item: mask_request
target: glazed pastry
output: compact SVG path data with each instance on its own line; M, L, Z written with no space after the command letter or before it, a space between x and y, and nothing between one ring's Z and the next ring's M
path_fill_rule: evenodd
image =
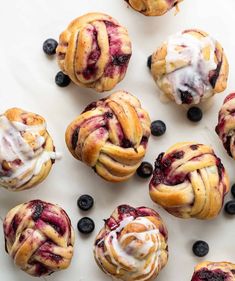
M235 264L234 264L227 262L202 262L195 267L195 271L191 281L235 281Z
M54 272L67 268L70 264L71 259L73 255L74 234L69 217L63 209L56 205L38 200L34 200L17 206L8 212L4 222L5 247L7 252L12 258L17 266L27 273L33 276L37 276L48 275Z
M68 127L66 133L66 141L68 148L74 157L91 167L102 177L107 181L116 182L120 182L128 179L133 175L141 163L141 161L145 154L148 140L150 133L150 120L146 111L142 109L140 103L137 98L128 93L123 91L119 91L106 98L90 104Z
M57 48L57 55L58 63L62 71L69 76L74 83L81 86L94 89L99 92L111 90L124 78L132 52L130 39L127 30L114 19L106 14L98 13L89 13L74 20L60 36L59 44Z
M12 191L18 191L31 188L45 179L49 173L55 160L59 155L55 153L52 139L46 129L46 122L44 118L34 113L31 113L18 108L11 108L1 115L0 116L0 185Z
M213 96L214 94L219 93L225 90L227 85L228 72L229 68L226 56L220 44L206 33L201 30L186 30L169 37L169 39L151 56L151 73L158 86L164 95L178 104L196 104Z
M125 0L132 8L143 14L147 16L160 16L164 14L174 7L177 7L178 4L184 0L139 0Z
M225 98L224 103L219 113L218 124L216 127L216 132L220 138L223 143L224 147L230 156L234 159L235 159L235 114L234 116L235 108L235 93L232 93Z
M105 273L118 280L131 281L137 280L142 281L147 281L152 280L157 276L160 271L166 264L168 259L167 230L160 216L154 210L144 207L136 208L136 209L127 205L121 205L115 209L109 219L105 220L105 225L96 238L94 249L94 253L95 259L98 265Z
M160 154L156 160L154 173L150 183L150 195L152 200L160 205L170 213L177 217L184 218L211 219L216 217L219 213L223 205L225 195L229 189L229 178L220 159L215 154L212 148L208 146L191 142L186 142L182 143L178 143L173 146L165 153Z

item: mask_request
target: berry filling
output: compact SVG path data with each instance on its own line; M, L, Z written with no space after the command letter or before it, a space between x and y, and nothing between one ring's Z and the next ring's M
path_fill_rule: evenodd
M50 272L48 268L46 266L39 262L35 262L37 263L31 264L36 266L35 271L36 276L40 276L48 274Z
M96 75L98 68L96 64L100 57L101 53L101 52L100 48L98 44L97 33L96 29L95 28L92 30L90 30L90 33L92 37L92 50L88 56L87 61L87 65L85 69L84 69L82 73L83 77L87 80L89 80Z
M119 27L114 24L110 22L106 21L103 23L105 23L107 30L109 41L109 45L110 59L107 65L104 73L105 77L109 77L112 78L116 73L120 74L124 74L126 71L131 55L132 54L123 54L122 47L122 41L119 34L118 28Z
M150 188L151 186L153 187L159 184L174 185L179 184L187 180L189 175L183 172L172 175L172 165L175 161L183 158L185 153L182 151L176 151L178 152L173 152L164 157L164 153L161 153L158 157L155 163L155 168L152 179L150 184ZM214 155L214 157L216 157L216 165L217 167L220 180L223 178L225 171L224 167L219 158ZM200 159L201 155L197 155L199 156L194 157L188 161L197 161ZM192 145L189 147L193 150L194 150L198 149L198 145Z
M228 274L224 272L219 269L213 270L209 270L205 268L193 274L192 281L226 281L227 277L228 279Z
M77 128L74 132L72 136L72 140L71 141L73 150L75 150L77 145L79 134L79 128Z
M217 64L217 68L216 69L211 71L209 74L209 81L213 89L214 88L215 88L216 83L219 77L222 64L222 61L221 61Z
M185 104L191 104L193 102L193 98L191 93L188 91L183 91L179 89L180 94L182 103Z
M36 221L39 219L40 219L42 213L44 209L43 203L41 202L39 202L35 204L34 211L32 215L33 220Z

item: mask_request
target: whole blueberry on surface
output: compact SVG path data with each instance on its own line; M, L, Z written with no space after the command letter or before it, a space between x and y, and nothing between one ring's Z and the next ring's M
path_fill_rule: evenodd
M152 55L150 55L147 60L147 67L151 70L152 59Z
M198 240L200 241L196 241L193 245L193 248L192 249L194 254L199 257L203 257L207 255L209 251L209 247L208 243L204 242L206 241Z
M234 198L235 196L235 184L233 184L231 188L231 192Z
M56 40L49 38L51 39L47 39L43 44L43 50L45 53L46 54L50 56L55 54L56 53L56 49L58 45L58 42Z
M70 76L68 76L61 71L59 71L56 75L55 79L55 83L60 87L65 87L69 85L71 81L69 77Z
M192 107L188 110L187 114L187 118L191 121L194 122L198 122L202 119L203 115L203 114L200 108L196 107Z
M77 201L77 204L80 209L84 211L86 211L92 208L94 203L94 202L93 198L89 195L85 194L85 195L80 196Z
M84 217L80 219L77 224L78 231L84 234L88 234L92 232L93 232L93 231L95 227L94 221L90 218L88 217Z
M138 169L137 170L137 175L142 178L147 178L151 176L153 172L153 166L148 162L142 162Z
M235 215L235 200L230 200L232 201L228 201L225 205L224 209L227 214L231 215Z
M155 120L157 121L153 121L151 124L151 134L154 136L162 136L166 131L166 126L164 122L160 120Z

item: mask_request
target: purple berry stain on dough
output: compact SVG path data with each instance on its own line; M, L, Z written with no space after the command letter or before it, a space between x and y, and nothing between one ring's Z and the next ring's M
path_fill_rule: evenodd
M191 145L190 148L195 151L196 150L197 150L199 146L197 145Z
M131 141L125 138L123 138L121 145L123 148L129 148L133 147L133 145Z
M117 55L113 56L112 64L118 66L122 66L128 63L130 58L130 55Z
M72 136L72 140L71 141L73 150L75 150L77 145L79 134L79 128L77 128L74 132Z
M218 269L216 270L209 270L205 268L195 273L192 278L192 281L226 281L227 277L228 279L228 274Z
M39 201L40 202L36 202L34 207L34 211L32 215L33 220L35 221L39 220L41 216L44 209L44 207L43 203Z
M155 186L161 183L163 183L169 185L173 185L178 184L184 181L187 174L183 173L178 173L178 174L171 177L168 177L172 164L174 161L182 159L184 156L184 152L182 151L177 151L170 154L169 154L165 157L164 158L164 153L161 153L158 157L155 163L155 169L153 175L153 177L151 181L150 186Z
M186 91L183 91L179 90L179 91L181 95L181 100L183 104L191 104L193 102L193 98L190 92Z

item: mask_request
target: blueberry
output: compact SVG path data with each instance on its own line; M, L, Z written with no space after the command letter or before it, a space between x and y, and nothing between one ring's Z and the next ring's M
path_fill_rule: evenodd
M183 104L191 104L193 102L193 98L190 92L186 91L183 91L179 90L179 91L181 95L181 100Z
M150 55L147 60L147 66L151 71L152 57L151 55Z
M139 177L143 178L147 178L151 176L153 172L153 167L150 163L146 162L142 162L138 169L137 168L137 173Z
M209 251L209 245L204 241L198 240L200 241L198 241L193 244L193 248L192 249L194 254L199 257L203 257L207 255Z
M59 72L58 72L55 78L55 82L58 86L63 87L65 87L69 85L71 81L69 77L70 76L68 76L61 71Z
M95 227L94 221L90 218L88 217L84 217L80 219L77 224L78 231L84 234L88 234L92 232L93 232L93 231Z
M195 122L199 122L202 118L203 114L200 108L196 107L192 107L188 110L187 115L187 117L190 121Z
M166 126L164 122L160 120L155 120L157 121L153 121L151 124L151 134L154 136L162 136L166 131Z
M229 201L226 203L224 208L226 213L230 215L235 215L235 200L231 200L233 201Z
M79 197L77 201L77 204L80 209L84 211L86 211L92 208L94 203L94 202L93 198L89 195L83 195Z
M45 53L46 54L50 56L55 54L56 53L56 49L58 45L58 42L56 40L52 39L47 39L43 44L43 50Z
M235 184L233 184L231 188L231 192L234 198L235 196Z

